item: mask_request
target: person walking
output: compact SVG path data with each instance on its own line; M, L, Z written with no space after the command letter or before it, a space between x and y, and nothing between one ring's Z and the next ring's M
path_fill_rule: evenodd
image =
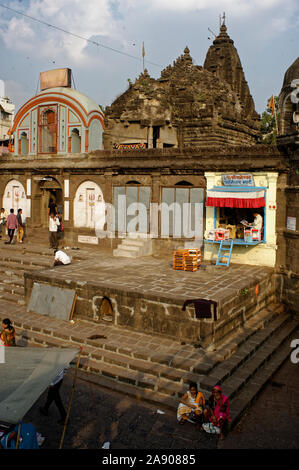
M4 209L6 208L1 208L0 217L0 238L2 238L2 228L6 223L6 222L8 215L6 210Z
M60 224L58 217L53 213L50 214L49 223L49 234L50 248L57 250L58 248L58 233L57 231L58 227Z
M67 415L63 404L60 395L59 391L62 384L64 375L67 370L69 366L63 369L51 384L49 388L46 402L44 406L39 408L40 413L44 415L44 416L48 416L49 408L54 401L57 407L60 414L61 418L58 422L58 424L64 424Z
M18 221L17 238L17 242L19 243L23 243L24 229L24 227L22 217L22 208L18 209L17 219Z
M11 244L13 240L15 230L18 228L18 222L17 217L14 213L14 208L10 209L10 213L7 218L7 222L6 222L8 233L9 239L10 240L4 243L8 244Z

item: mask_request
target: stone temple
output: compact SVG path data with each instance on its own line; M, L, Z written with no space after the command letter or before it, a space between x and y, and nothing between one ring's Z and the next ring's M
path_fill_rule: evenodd
M236 48L227 33L226 25L222 25L220 33L208 51L203 67L194 65L187 46L182 56L161 72L161 77L156 80L150 77L146 69L134 83L130 83L129 89L118 98L106 109L105 122L104 147L110 149L135 144L147 148L163 148L202 147L220 145L250 145L255 143L259 130L259 117L255 109Z
M175 410L190 381L196 381L207 395L216 382L230 398L234 423L284 361L289 360L291 338L298 338L299 216L299 174L298 170L299 146L299 58L284 73L279 101L277 145L259 144L259 121L237 50L223 23L201 66L195 65L188 48L154 80L145 70L105 111L87 96L72 88L70 69L61 69L41 73L41 91L20 108L13 123L14 151L0 158L0 197L5 210L22 208L26 224L24 244L0 245L0 308L13 321L20 339L33 346L83 346L81 366L88 374L88 379L116 391L170 407ZM30 307L35 285L51 292L58 289L63 300L66 293L74 295L72 311L74 322L61 318L58 307L51 316ZM72 264L53 268L53 251L45 247L49 237L49 203L55 201L64 229L59 243L72 257ZM173 252L179 248L201 249L202 265L194 272L173 269ZM230 265L217 265L223 242L230 251ZM244 228L242 221L253 222L256 212L262 222L259 229ZM213 307L206 313L201 308L212 302ZM39 306L49 305L38 297Z
M41 74L41 90L18 110L13 125L14 153L0 158L0 193L5 210L22 208L29 236L48 234L48 207L50 199L54 200L63 219L65 245L91 246L106 249L117 256L168 255L171 260L174 248L193 245L202 248L204 261L215 263L220 245L209 238L209 233L218 228L229 226L235 242L231 257L232 263L273 268L282 286L281 290L287 302L294 307L298 304L296 291L298 271L298 104L295 81L298 74L298 58L286 72L280 97L278 145L274 146L258 144L259 120L237 50L228 34L226 25L222 24L220 31L207 52L203 66L194 65L188 46L180 57L162 71L159 79L153 79L146 70L104 111L89 98L71 87L70 69L62 69ZM257 241L248 243L237 235L239 221L245 218L252 222L255 208L263 218L263 228ZM98 237L98 231L105 230L105 209L109 203L113 207L112 224L104 237ZM132 204L142 204L146 215L146 223L129 210ZM182 215L185 203L191 207L184 220L171 210L174 202ZM185 226L194 228L195 222L199 228L197 237L184 235ZM136 243L130 238L135 227L141 240ZM231 190L231 181L242 185ZM199 209L196 214L192 207L196 204ZM155 217L154 231L150 224ZM215 200L215 206L206 203ZM165 229L165 220L170 222Z

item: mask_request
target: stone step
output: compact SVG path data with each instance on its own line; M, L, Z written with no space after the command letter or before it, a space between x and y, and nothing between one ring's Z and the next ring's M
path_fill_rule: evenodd
M276 304L272 303L253 316L252 318L246 321L243 327L238 329L234 334L230 336L229 340L218 344L216 351L212 351L207 354L210 358L221 362L226 359L227 359L246 341L260 329L264 327L271 322L277 314L278 310L281 314L284 310L284 306L280 304Z
M285 342L298 327L298 321L293 321L291 316L284 313L281 305L277 304L260 313L259 322L250 320L252 328L264 325L263 329L245 332L247 339L242 339L243 343L231 357L220 364L196 348L193 355L189 344L183 347L192 355L186 359L170 352L167 348L163 351L146 351L133 346L127 347L107 338L92 340L87 336L77 337L78 333L67 328L66 323L61 321L58 327L57 320L46 319L41 316L25 313L23 318L19 315L14 323L18 340L18 344L43 347L68 347L76 345L83 346L80 373L89 372L88 380L96 382L108 388L121 391L162 406L162 404L175 411L181 397L187 389L190 381L197 382L207 398L212 387L220 382L224 392L232 401L232 415L235 422L246 407L247 392L247 384L253 384L248 393L249 401L253 399L250 394L258 393L259 388L254 386L261 383L260 375L267 381L266 374L270 364L280 365L280 352L282 348L289 353L291 349L285 347ZM83 322L77 331L81 332L88 328L87 322Z
M238 394L232 401L230 406L231 410L230 414L232 419L231 426L234 427L239 421L244 413L252 404L259 394L287 359L288 361L290 357L290 349L291 337L298 338L299 330L296 334L291 336L271 357L267 362L265 366L258 371L247 383L245 388L241 391Z
M265 345L258 350L248 361L235 371L233 375L224 381L222 385L226 390L228 395L232 400L237 394L262 367L274 356L276 352L290 337L298 327L298 322L290 321L278 331L278 332L267 341Z
M135 251L131 251L125 250L121 248L118 248L113 250L113 255L115 256L124 257L135 258L137 252Z
M10 293L3 291L1 291L0 294L0 299L3 300L7 301L11 303L19 303L20 305L24 305L25 301L24 300L24 296L16 293Z
M130 245L120 244L118 250L121 250L130 251L134 252L139 253L141 247L140 246Z
M5 292L13 294L17 294L22 297L24 296L24 287L21 287L11 283L12 284L4 283L0 283L0 294L3 292Z
M0 271L0 284L7 284L12 285L24 286L24 279L22 275L17 276L17 275L13 273L10 275L5 274L5 273Z
M224 381L230 377L258 351L273 335L279 334L280 330L286 326L291 319L290 315L285 314L281 315L276 314L271 322L263 329L258 330L243 343L229 359L218 365L205 377L201 383L201 387L210 391L215 384L221 385Z
M149 238L129 237L122 240L122 243L118 245L117 249L113 250L113 256L135 257L148 256L152 254L152 240Z
M122 241L122 246L131 246L142 247L144 245L144 241L143 241L139 239L133 239L127 238Z
M231 400L230 413L232 419L231 428L237 424L245 410L248 408L257 397L260 392L275 373L289 357L290 353L290 340L277 349L271 357L266 366L261 368L247 384L247 385L235 398ZM118 382L108 377L95 374L89 374L80 370L78 376L82 380L102 386L108 389L112 389L120 392L151 403L163 408L169 409L175 412L178 405L178 399L174 396L156 391L154 394L151 389L145 389L141 390L133 386L123 382ZM294 337L299 337L297 332ZM207 399L209 394L205 393Z
M21 275L20 277L15 276L7 278L7 277L0 276L0 281L1 285L3 283L8 285L12 285L20 287L24 287L24 279Z
M0 255L0 260L1 264L6 262L13 263L20 265L29 266L35 266L46 267L46 268L51 266L51 264L50 260L43 260L42 257L35 257L35 258L31 256L30 255L26 256L22 254L22 255L21 259L19 256L15 255Z
M200 376L184 370L180 370L158 363L149 360L147 361L115 352L93 347L94 346L83 345L82 358L81 364L83 369L98 374L102 374L134 385L138 387L149 388L171 396L174 395L178 398L183 394L190 381L198 381ZM35 344L46 347L58 346L63 347L69 346L74 343L66 340L64 334L58 334L62 337L47 335L35 330L41 330L32 326L32 330L28 330L24 331L22 328L15 326L17 339L23 344L25 340L29 344Z
M36 265L30 264L32 265L27 265L15 262L9 261L1 261L0 264L0 272L8 272L12 274L17 273L17 275L23 274L26 271L36 270L37 271L45 268L45 266Z

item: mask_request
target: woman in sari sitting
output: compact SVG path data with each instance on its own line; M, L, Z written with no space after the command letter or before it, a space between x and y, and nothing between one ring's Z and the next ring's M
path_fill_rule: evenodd
M196 383L190 383L189 390L184 394L178 407L177 414L177 419L180 424L184 424L187 420L192 423L196 423L201 424L202 420L205 403L205 399L203 393L199 392Z
M211 422L220 429L220 439L224 439L224 433L226 433L228 427L228 423L231 421L229 411L229 401L228 397L223 394L220 386L213 386L212 393L208 400L207 407L204 411L205 421L209 421Z
M0 336L0 340L3 346L16 346L15 335L15 330L11 322L8 318L7 318L2 321L2 330Z

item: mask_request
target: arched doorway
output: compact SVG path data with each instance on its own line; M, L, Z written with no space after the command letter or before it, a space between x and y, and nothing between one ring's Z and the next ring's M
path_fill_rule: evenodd
M57 106L51 106L53 107L40 108L39 135L39 153L57 153Z
M43 178L40 182L41 199L40 208L40 222L43 227L48 227L49 223L49 206L51 201L57 205L57 210L59 214L63 214L63 198L62 189L59 182L54 178L49 176Z
M22 132L21 137L21 153L22 155L26 155L28 154L29 146L29 142L28 137L26 132Z
M71 153L80 153L81 151L81 138L79 132L80 131L76 128L74 128L71 133Z

